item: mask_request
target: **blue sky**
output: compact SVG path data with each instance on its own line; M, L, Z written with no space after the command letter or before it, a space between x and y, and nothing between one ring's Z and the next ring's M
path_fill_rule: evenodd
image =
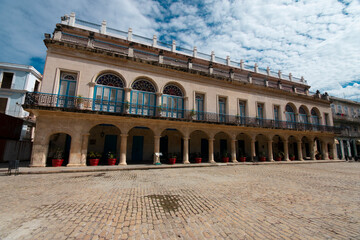
M130 26L134 33L152 38L155 33L160 40L170 42L174 40L182 47L192 49L195 45L200 52L209 54L213 50L217 56L224 58L229 55L234 62L243 59L248 64L252 65L256 63L262 68L269 66L272 71L280 70L287 75L290 71L295 77L304 76L314 91L327 92L332 95L360 101L360 0L233 0L176 1L128 0L110 0L106 1L84 0L61 1L51 0L1 0L0 17L0 61L33 65L42 73L46 55L46 48L43 42L44 33L52 33L61 16L75 12L77 18L97 23L106 19L108 26L126 31Z

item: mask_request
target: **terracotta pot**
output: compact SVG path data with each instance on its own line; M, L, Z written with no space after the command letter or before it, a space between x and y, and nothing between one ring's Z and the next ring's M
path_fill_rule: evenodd
M229 161L229 157L222 157L222 162L227 163Z
M62 159L52 159L52 166L55 167L60 167L62 164L64 160Z
M283 159L281 157L277 157L276 156L275 161L281 161Z
M240 162L246 162L246 157L240 157Z
M295 157L290 157L290 160L293 161L295 160Z
M201 163L202 162L202 158L195 158L195 162L197 163Z
M265 162L266 161L266 157L260 157L260 161Z
M169 158L169 164L175 164L176 162L176 158Z
M108 165L115 165L116 161L116 158L111 158L113 159L108 159Z
M98 164L100 159L89 159L90 163L90 166L97 166Z

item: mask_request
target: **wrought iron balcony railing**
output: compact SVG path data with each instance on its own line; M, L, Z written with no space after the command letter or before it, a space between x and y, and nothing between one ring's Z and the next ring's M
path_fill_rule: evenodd
M175 109L169 108L164 109L159 106L155 106L138 104L134 104L126 102L111 101L100 99L95 99L72 96L67 96L52 94L33 92L28 92L25 99L24 108L31 109L58 110L76 112L96 113L101 112L107 114L127 116L132 116L147 117L163 119L169 119L185 121L189 121L203 123L210 123L251 127L269 128L284 129L302 131L323 131L336 133L340 133L342 129L331 126L317 125L306 123L292 122L269 119L264 119L253 117L245 117L236 115L232 115L204 112L200 112L192 110Z

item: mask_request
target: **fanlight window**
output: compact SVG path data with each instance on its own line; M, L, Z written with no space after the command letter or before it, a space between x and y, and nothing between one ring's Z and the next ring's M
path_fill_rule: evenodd
M312 109L311 111L311 115L314 116L316 116L317 118L318 115L315 109Z
M183 95L183 94L180 88L174 85L168 85L164 88L163 93L169 95L178 96L182 97Z
M155 93L156 91L154 86L150 81L143 79L138 79L140 80L136 80L133 84L132 89L142 91L149 92L153 92Z
M66 73L62 74L61 78L62 80L66 80L75 81L76 79L76 77L74 75Z
M300 107L299 110L299 114L306 114L306 112L303 107Z
M123 83L122 79L117 76L113 74L111 74L107 73L109 74L104 74L98 77L98 79L96 81L97 84L102 85L116 87L122 88L124 87L124 83Z
M286 112L290 112L293 113L294 112L293 108L289 105L286 105Z

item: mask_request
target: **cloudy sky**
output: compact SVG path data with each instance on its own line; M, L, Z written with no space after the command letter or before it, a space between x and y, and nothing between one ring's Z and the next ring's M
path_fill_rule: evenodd
M314 91L327 92L332 95L360 101L360 0L212 0L199 1L195 0L174 1L166 0L159 1L145 0L109 0L105 1L87 0L1 0L0 19L0 61L33 65L42 73L47 49L42 42L44 33L52 33L61 16L75 12L77 18L96 23L107 20L108 26L126 31L130 26L134 33L152 38L155 33L161 40L170 42L175 39L178 45L191 49L196 46L200 52L211 54L212 49L217 56L225 58L228 54L234 62L244 59L247 64L257 63L262 68L270 67L274 71L280 70L286 74L290 72L296 77L304 76Z

